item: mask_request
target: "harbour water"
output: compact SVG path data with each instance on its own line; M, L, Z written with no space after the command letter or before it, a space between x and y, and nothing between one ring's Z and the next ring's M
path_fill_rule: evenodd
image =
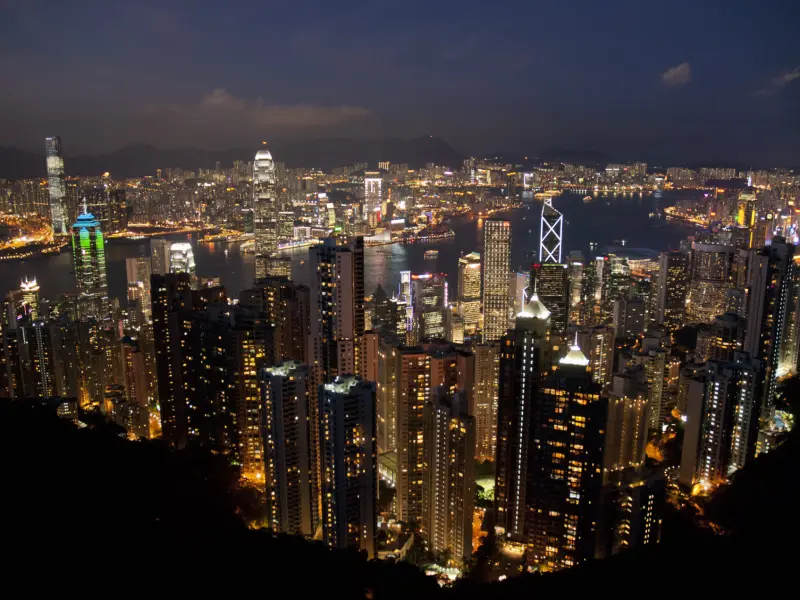
M695 228L684 223L650 218L650 213L675 203L678 193L668 192L663 194L598 196L584 202L584 195L566 193L554 199L553 205L564 214L563 244L565 257L570 250L579 250L587 257L601 252L608 247L644 248L659 251L677 248L681 240L693 232ZM367 248L365 259L365 290L370 295L379 282L388 291L398 284L400 271L426 272L435 271L448 274L450 296L456 294L457 262L460 254L482 249L483 220L457 216L448 223L455 233L454 237L428 243L384 245ZM195 235L170 236L173 241L189 241L193 245L198 276L219 276L230 297L238 297L242 290L251 287L254 271L254 256L241 252L237 243L199 244ZM76 291L70 252L0 263L0 290L4 296L9 289L17 288L22 277L37 278L44 298L56 298L59 294ZM506 218L512 221L512 269L526 272L535 261L538 248L541 202L533 199L521 208L494 215L493 218ZM105 245L109 287L111 297L124 298L126 293L125 258L149 255L149 240L111 240ZM299 248L287 252L292 259L293 278L300 283L310 283L308 248ZM425 251L434 248L439 251L437 257L425 259ZM597 243L597 250L590 251L590 242Z

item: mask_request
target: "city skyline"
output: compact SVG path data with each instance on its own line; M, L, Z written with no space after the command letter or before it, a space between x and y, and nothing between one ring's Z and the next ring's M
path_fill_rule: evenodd
M267 9L249 1L236 4L228 13L237 35L216 30L209 10L183 5L104 3L102 12L92 2L67 7L35 2L3 4L3 45L15 54L0 65L8 80L17 82L1 100L3 144L39 150L36 140L55 133L69 140L66 155L115 149L136 141L164 146L245 147L270 138L438 136L467 153L510 151L539 152L552 147L594 149L627 159L668 160L727 160L788 165L800 162L795 140L800 124L796 117L800 56L793 43L788 9L775 0L773 9L733 12L720 0L698 6L681 0L662 10L630 4L603 8L582 0L561 5L532 8L528 3L510 2L502 14L486 14L479 2L468 2L456 11L445 5L426 8L427 20L412 20L415 2L407 11L393 12L387 4L349 2L335 9L319 3L302 17L290 3ZM549 24L532 33L523 24L533 18ZM351 31L344 45L333 31ZM54 85L70 93L48 94ZM491 89L505 88L502 100ZM452 103L453 91L459 92L459 103ZM483 85L474 87L476 71ZM417 85L395 85L408 79Z

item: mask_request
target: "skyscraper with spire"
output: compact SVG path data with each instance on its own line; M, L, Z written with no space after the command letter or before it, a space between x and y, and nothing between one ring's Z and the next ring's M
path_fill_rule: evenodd
M64 160L62 155L61 140L59 136L46 137L46 162L48 182L48 188L50 207L50 212L53 234L58 235L67 233L67 223L65 203L66 194Z
M256 264L255 280L262 279L268 275L268 258L273 256L277 252L278 234L277 180L274 160L269 150L265 146L256 153L253 165L253 210Z
M561 263L563 228L563 215L552 206L552 198L546 198L543 204L540 223L539 261L543 263Z
M81 320L95 319L100 320L104 319L108 313L108 290L104 241L103 233L98 220L91 213L83 212L72 226L72 244L73 264L78 292L79 312Z

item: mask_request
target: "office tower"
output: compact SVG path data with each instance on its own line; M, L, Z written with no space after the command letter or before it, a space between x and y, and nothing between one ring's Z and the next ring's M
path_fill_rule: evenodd
M420 348L408 347L399 347L394 350L394 379L396 387L392 395L395 405L395 447L388 447L397 451L397 519L408 522L421 521L423 514L422 482L424 478L424 407L430 398L431 382L431 356ZM393 437L390 428L387 437ZM385 402L384 411L388 410Z
M451 304L445 311L445 340L454 344L463 344L465 337L464 323L462 317L458 314L456 305Z
M57 395L56 378L57 380L55 348L56 342L53 338L54 330L41 320L18 326L19 338L19 350L23 365L24 395L31 397L52 397Z
M527 538L528 546L528 562L543 571L552 571L574 566L594 557L601 492L605 426L607 419L607 400L600 395L600 386L592 381L588 368L589 361L574 343L566 356L559 361L558 368L543 380L532 408L528 502L529 514Z
M158 275L165 275L170 272L170 267L169 263L170 255L170 241L163 239L152 238L150 241L151 274Z
M552 198L546 198L543 203L540 224L539 261L542 263L561 263L563 231L563 215L552 206Z
M483 274L482 272L483 288L482 302L484 314L483 342L491 342L499 340L506 332L508 323L509 303L508 293L511 253L511 225L509 221L494 219L487 219L484 226Z
M271 256L267 257L260 257L259 259L263 265L263 268L265 276L279 276L289 278L292 276L291 267L291 258L287 256Z
M435 554L449 553L457 564L463 565L472 556L472 524L475 489L475 419L468 414L468 408L459 393L452 394L440 387L434 391L424 410L425 430L424 434L425 478L423 485L423 509L422 530L428 541L429 547Z
M319 394L319 429L322 511L322 540L330 546L340 548L354 548L366 552L370 559L374 558L377 523L377 458L375 400L375 383L363 381L353 376L345 376L323 385Z
M688 256L680 252L662 252L659 257L656 318L657 323L665 325L674 331L684 325L689 268Z
M195 273L195 261L191 244L184 242L180 242L171 244L169 252L169 273L186 273L192 275Z
M734 251L733 247L716 244L693 242L692 246L691 271L686 310L686 322L691 323L710 323L716 316L725 312L726 296L727 289L731 287L731 268Z
M344 238L326 238L321 245L310 249L310 260L313 277L310 294L311 300L310 338L311 364L315 369L317 384L331 380L338 375L358 373L359 368L357 352L360 337L364 332L364 242L362 236L349 241Z
M567 328L569 315L569 282L567 265L552 262L550 263L537 263L532 266L530 278L531 282L531 287L551 313L550 320L551 334L558 336L565 336Z
M256 263L255 279L258 280L267 275L264 259L276 253L278 244L278 212L275 163L269 150L262 148L256 153L253 165L253 208Z
M382 180L380 172L370 171L364 172L364 197L363 218L366 219L378 209L380 209L382 201Z
M646 305L645 301L639 298L623 298L614 301L613 320L613 324L618 338L634 338L643 334L646 328Z
M26 311L32 320L36 320L42 318L40 315L40 309L39 296L40 288L35 278L32 280L25 279L21 281L20 288L21 297L22 301L27 308Z
M569 300L569 308L568 323L573 323L579 325L583 325L581 320L582 316L581 305L583 295L585 260L581 252L570 252L568 259Z
M312 465L311 438L309 428L317 426L309 417L310 388L309 368L295 361L288 361L262 370L260 381L262 404L261 417L263 433L258 440L263 442L263 467L269 525L274 531L305 535L313 535L311 471Z
M499 371L495 501L496 523L505 533L508 538L522 540L525 530L528 466L531 416L542 373L548 370L550 360L546 355L546 338L549 325L550 313L534 292L523 311L517 315L515 328L508 331L501 341Z
M445 339L445 322L444 315L448 302L448 284L446 274L439 273L412 274L412 303L414 315L414 323L413 328L418 341L428 340Z
M499 347L495 344L483 344L472 347L475 357L475 391L474 395L475 409L474 413L476 426L476 459L480 462L490 461L494 462L497 443L498 383L499 367Z
M86 213L80 215L72 227L72 243L73 265L79 297L79 311L81 320L92 319L103 320L108 314L108 291L104 239L99 223L92 214Z
M757 216L757 199L756 194L750 189L740 191L738 195L737 208L735 220L738 225L744 228L748 228L748 233L750 228L755 227ZM749 243L749 234L748 241Z
M612 383L615 345L615 330L613 326L600 325L592 328L578 330L578 345L582 348L590 363L593 381L605 387Z
M791 279L788 285L789 289L787 296L786 317L784 332L782 338L778 367L778 376L791 375L797 374L800 357L800 269L795 261Z
M700 434L699 450L695 480L702 488L714 487L726 481L731 474L742 467L754 456L758 430L762 362L749 357L746 353L735 353L734 361L722 363L712 362L707 363L707 379Z
M684 432L680 465L678 471L678 481L680 485L691 489L696 482L696 477L703 419L703 413L705 398L707 367L703 365L690 365L683 369L680 375L677 408L681 416Z
M522 311L526 304L528 289L530 286L530 273L525 273L516 272L510 274L509 298L511 313L508 327L513 327L515 315Z
M781 348L788 318L787 313L789 309L797 266L794 260L796 247L786 242L784 238L774 237L770 246L758 251L752 251L748 273L748 284L750 295L747 318L747 329L745 335L743 348L750 356L763 362L763 381L760 415L765 424L771 422L775 404L777 380L780 362Z
M481 258L479 253L472 252L459 258L458 263L458 279L457 286L458 294L457 301L458 313L463 320L465 332L471 334L475 332L479 325L481 308Z
M47 137L45 141L46 149L46 163L51 223L54 235L66 234L68 222L66 218L65 199L66 195L64 162L62 154L61 140L60 136Z
M136 304L137 309L144 317L146 321L150 320L151 312L150 279L152 274L151 269L151 259L144 257L126 258L126 268L128 291L128 300Z

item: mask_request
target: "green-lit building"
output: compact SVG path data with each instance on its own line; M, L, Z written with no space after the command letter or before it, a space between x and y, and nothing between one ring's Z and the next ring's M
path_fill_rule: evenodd
M79 311L81 320L95 319L102 320L108 315L108 292L104 238L99 221L90 213L80 214L72 227L72 242L73 264L79 296Z

